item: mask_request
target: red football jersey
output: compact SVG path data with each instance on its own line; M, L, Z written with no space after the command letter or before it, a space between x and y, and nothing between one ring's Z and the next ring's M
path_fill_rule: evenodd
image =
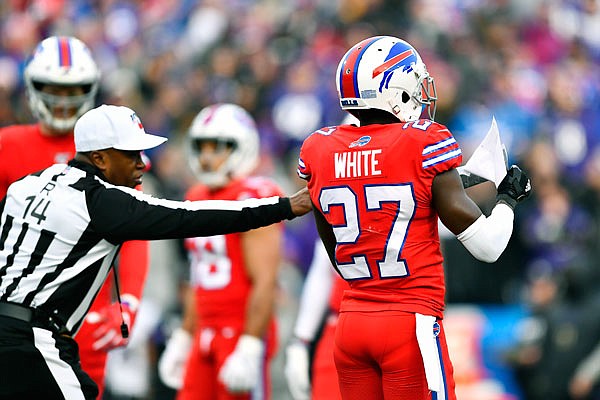
M66 163L75 155L75 147L73 133L59 136L46 136L42 135L39 124L35 125L19 125L11 126L0 129L0 199L4 197L10 184L26 175L43 169L56 163Z
M438 232L438 216L432 205L431 186L435 175L461 165L462 157L460 147L447 128L430 120L420 120L414 122L358 127L347 125L325 128L315 132L304 141L300 154L298 174L307 181L311 199L333 228L337 242L335 253L337 270L350 284L350 290L346 291L341 306L341 311L360 310L397 310L420 313L442 317L445 292L443 267Z
M190 261L190 283L195 292L196 304L199 326L230 327L242 330L246 319L246 304L251 287L251 283L247 274L244 258L241 247L241 233L234 234L189 238L184 241ZM282 196L282 191L273 181L262 177L251 177L240 180L234 181L225 187L215 191L209 191L204 185L197 185L191 188L186 195L186 200L241 200L249 198L261 198L275 196Z

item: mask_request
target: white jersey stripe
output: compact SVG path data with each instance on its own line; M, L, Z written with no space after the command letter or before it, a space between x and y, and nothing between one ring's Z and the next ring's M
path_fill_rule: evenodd
M111 266L118 249L116 247L102 260L102 264L98 273L92 285L92 287L87 293L83 300L75 310L69 319L66 323L67 328L71 331L78 322L84 318L94 298L104 282ZM74 266L79 268L71 268L71 270L80 269L85 269L86 265L80 262L79 262ZM77 332L73 332L74 335Z
M85 400L80 383L71 366L60 358L59 350L56 347L56 342L52 336L52 332L45 329L32 327L34 338L34 345L39 350L62 393L65 399L72 400Z
M427 160L422 163L423 168L427 168L438 163L442 162L447 160L458 156L462 153L460 149L455 149L457 150L450 151L442 154L433 158Z
M449 138L435 144L431 145L425 147L421 155L425 155L433 152L444 147L446 147L456 143L456 141L453 136Z
M114 188L126 192L140 200L147 202L148 204L161 206L174 209L183 209L192 211L203 210L238 211L244 208L252 208L264 205L273 205L279 203L279 197L276 196L263 198L252 198L241 201L221 200L206 200L199 202L183 201L185 202L157 198L134 189L112 185L98 178L95 178L108 188Z

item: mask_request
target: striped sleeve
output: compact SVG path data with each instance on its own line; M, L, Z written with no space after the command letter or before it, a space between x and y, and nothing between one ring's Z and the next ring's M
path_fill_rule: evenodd
M459 145L448 129L440 125L439 129L433 130L428 132L427 138L422 151L422 168L429 173L436 175L443 172L460 166L462 162L462 153Z
M300 157L298 160L298 164L297 173L299 177L305 180L309 180L309 179L311 175L309 172L307 167L302 158Z
M297 173L300 178L309 182L311 175L310 167L307 163L305 157L307 153L306 149L308 146L308 138L303 144L301 148L299 157L298 162Z

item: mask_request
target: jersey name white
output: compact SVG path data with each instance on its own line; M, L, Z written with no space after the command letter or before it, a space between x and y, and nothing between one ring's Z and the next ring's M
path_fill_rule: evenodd
M382 153L382 149L375 149L371 150L352 151L339 153L334 153L335 178L348 178L363 177L381 175L382 171L378 169L379 161L376 157Z

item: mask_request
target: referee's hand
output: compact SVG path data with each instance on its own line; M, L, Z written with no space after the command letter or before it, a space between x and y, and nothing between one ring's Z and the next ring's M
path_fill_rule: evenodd
M297 216L301 216L311 211L312 211L312 205L309 193L307 187L301 189L297 192L289 197L291 206L292 208L292 212Z

